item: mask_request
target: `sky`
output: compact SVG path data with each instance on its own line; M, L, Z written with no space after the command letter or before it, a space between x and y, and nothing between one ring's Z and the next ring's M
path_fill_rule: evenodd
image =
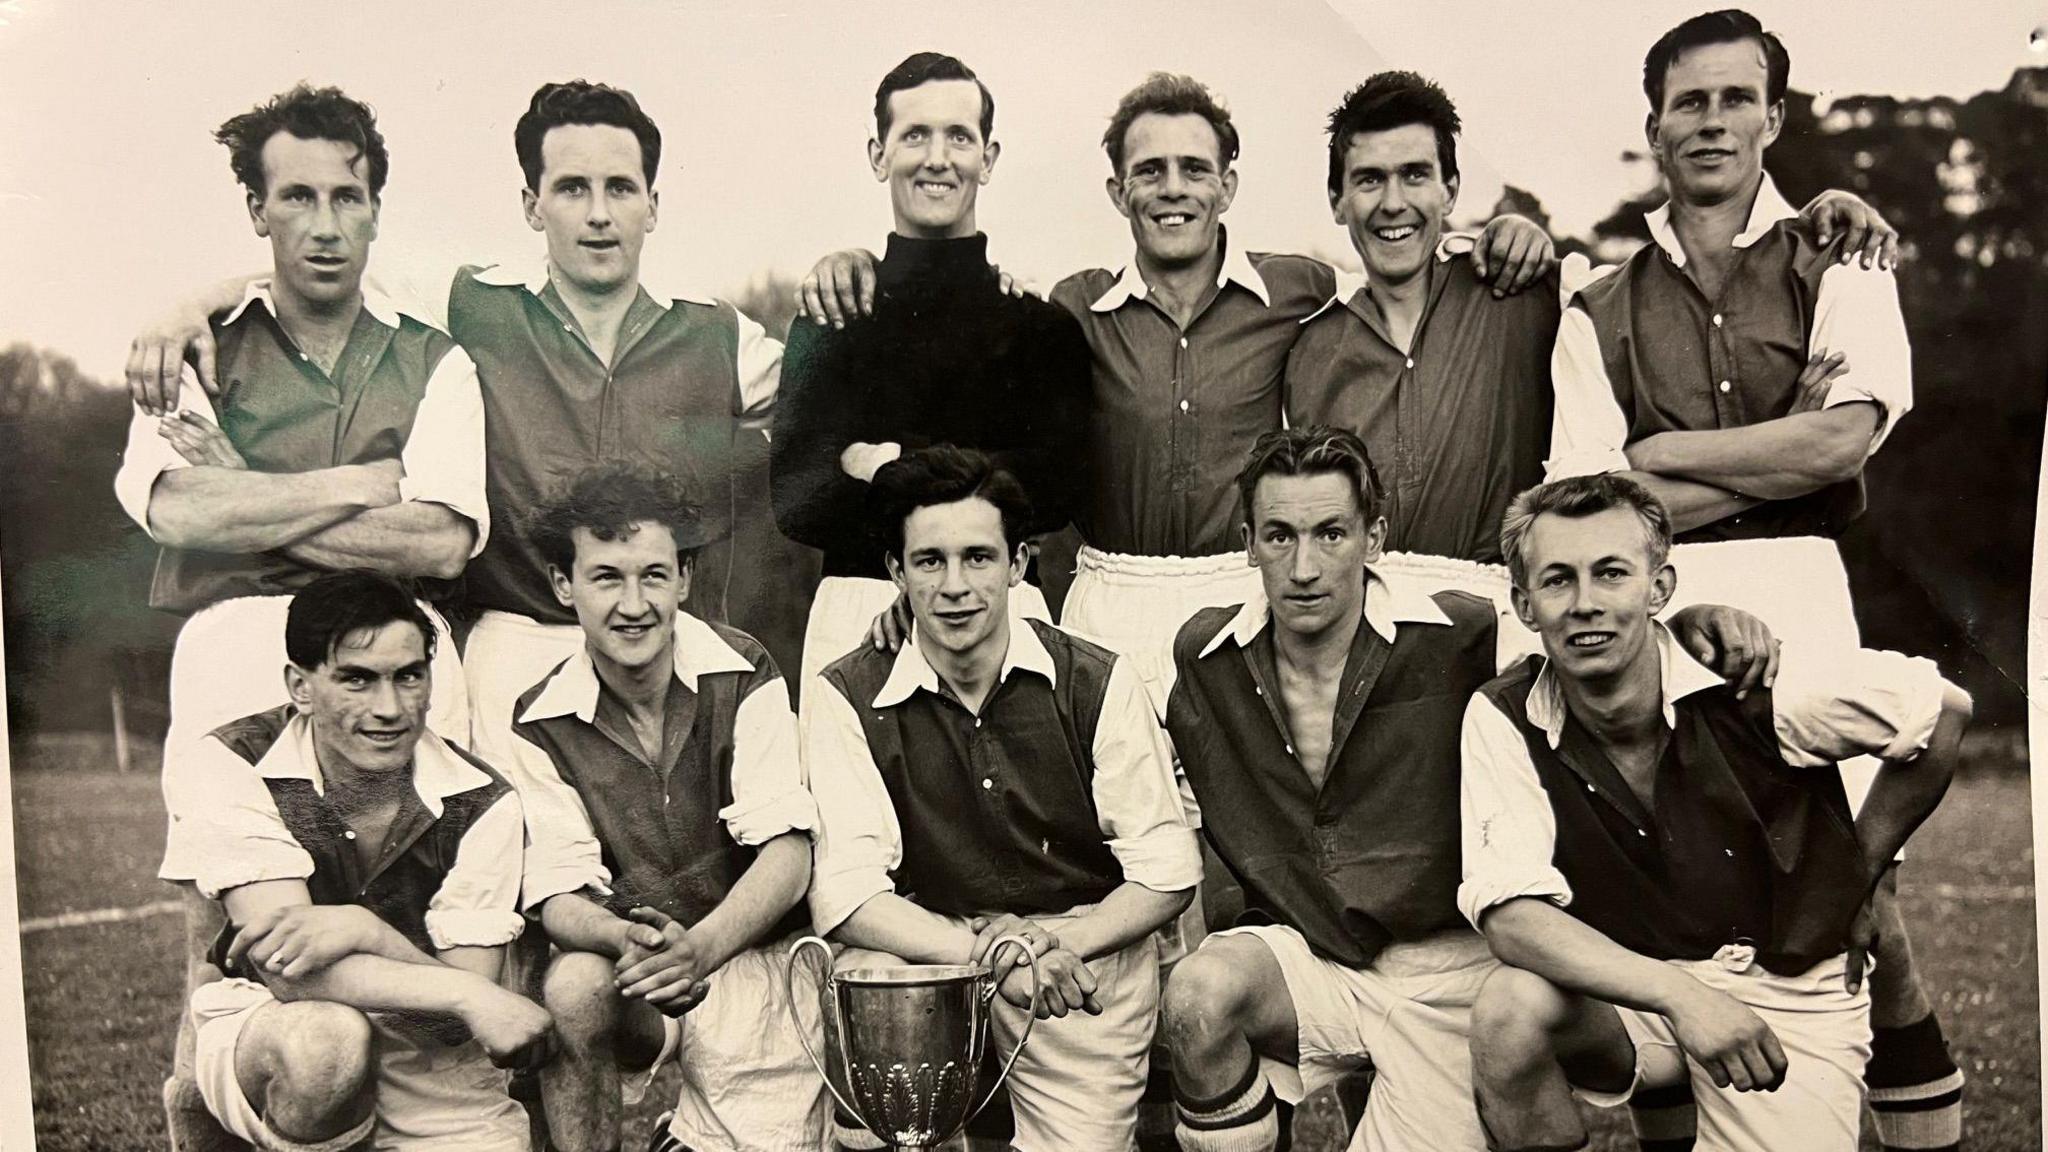
M1640 55L1662 30L1705 7L1698 1L1608 3L1330 0L1140 3L819 4L594 0L575 4L210 0L204 5L118 0L4 0L0 19L0 344L22 339L73 356L90 375L117 377L134 330L195 287L268 265L211 129L297 80L337 84L376 107L393 159L373 262L417 271L536 256L542 243L521 219L511 127L539 82L582 76L631 88L664 130L661 225L646 247L649 268L714 293L732 293L764 273L800 274L821 254L848 246L880 247L889 225L887 197L864 163L874 84L902 56L928 47L962 56L995 91L1001 156L978 217L999 265L1042 287L1083 266L1121 267L1131 240L1102 189L1109 170L1098 139L1118 96L1154 68L1192 73L1227 99L1244 139L1238 198L1226 218L1236 244L1354 261L1325 201L1323 118L1348 86L1387 66L1422 71L1448 89L1463 115L1461 219L1485 212L1506 180L1538 192L1561 230L1579 234L1651 177L1621 154L1641 144ZM2028 41L2048 20L2044 3L1768 0L1750 6L1791 47L1794 86L1817 92L1966 96L2004 84L2014 67L2048 62Z

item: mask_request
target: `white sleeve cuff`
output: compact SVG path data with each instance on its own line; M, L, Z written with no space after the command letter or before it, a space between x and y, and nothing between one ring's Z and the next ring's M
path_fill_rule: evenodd
M721 810L718 815L735 841L744 846L758 846L779 835L793 831L808 831L816 827L816 808L811 792L800 786L740 811L736 803Z
M586 890L607 891L609 876L601 866L594 871L572 865L558 865L530 870L523 876L521 892L521 907L528 912L538 909L545 901L553 896Z
M1457 900L1460 911L1477 930L1485 911L1516 898L1537 897L1548 900L1560 908L1568 907L1573 897L1564 876L1553 867L1541 874L1533 875L1499 876L1482 873L1468 875L1459 886Z
M1189 828L1161 825L1137 837L1112 839L1108 843L1123 872L1124 878L1157 892L1177 892L1194 887L1202 880L1203 868L1196 834Z
M438 951L458 947L495 947L507 944L517 938L523 929L524 921L518 913L510 910L430 910L425 914L424 923L431 942Z
M314 874L312 858L303 849L280 847L274 851L264 853L262 859L242 859L230 861L210 860L196 866L194 881L199 892L208 899L217 900L228 890L256 883L277 880L307 880Z
M894 891L894 885L885 869L877 866L845 869L828 874L815 874L808 896L814 931L820 935L828 935L873 897Z

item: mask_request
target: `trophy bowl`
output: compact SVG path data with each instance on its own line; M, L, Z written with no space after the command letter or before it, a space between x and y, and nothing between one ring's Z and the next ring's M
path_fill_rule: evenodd
M1005 947L1018 947L1030 961L1034 1003L1039 989L1039 965L1022 936L1002 936L987 953L990 965L903 965L864 967L833 973L831 947L819 937L806 936L792 945L786 976L789 1009L804 1047L840 1106L871 1132L900 1150L926 1150L948 1139L980 1111L1008 1075L1027 1039L1036 1015L1029 1012L1012 1052L986 1090L978 1090L988 1039L992 1002L997 990L994 963ZM827 1050L838 1069L830 1069L810 1045L809 1034L797 1012L795 981L799 955L809 947L823 954L825 977L819 1000Z

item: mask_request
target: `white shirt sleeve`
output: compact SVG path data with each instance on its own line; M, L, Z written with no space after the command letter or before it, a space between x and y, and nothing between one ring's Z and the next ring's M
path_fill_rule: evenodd
M1625 452L1628 436L1628 422L1616 401L1591 317L1583 307L1567 306L1562 312L1551 361L1554 404L1549 457L1545 463L1545 480L1630 470Z
M126 445L114 482L115 497L126 514L155 540L148 520L148 505L156 480L166 472L192 466L158 431L161 420L136 408L132 410ZM199 384L195 373L188 364L183 370L176 411L193 413L218 427L219 421L211 400Z
M742 699L736 712L731 780L733 802L717 814L736 843L754 847L786 832L811 830L816 824L815 804L804 779L795 714L790 707L787 683L777 674L755 685Z
M1176 892L1194 887L1202 877L1202 863L1195 833L1188 825L1168 743L1131 661L1117 657L1111 667L1091 749L1094 765L1092 792L1100 828L1127 879L1159 892Z
M738 325L737 373L739 382L738 415L748 418L748 422L765 427L777 396L784 347L781 342L769 336L761 324L735 309Z
M402 453L401 499L440 503L472 522L476 530L471 557L482 553L490 532L490 520L485 484L485 423L479 383L474 363L464 350L455 346L440 360L429 379Z
M1512 720L1483 695L1475 694L1468 703L1461 732L1461 830L1463 878L1456 896L1461 913L1477 928L1487 909L1516 898L1539 897L1565 907L1573 897L1570 886L1554 865L1556 826L1550 800L1531 761L1523 735Z
M191 880L206 899L219 899L226 890L262 881L311 878L314 861L287 828L265 783L252 766L211 735L192 745L184 754L166 758L163 786L169 818L164 872L181 871Z
M428 904L423 923L436 950L460 947L498 947L518 938L525 924L518 910L521 890L523 826L521 803L516 792L506 792L467 829L457 849L455 860Z
M560 776L547 752L515 731L500 769L519 794L526 830L522 907L531 912L552 896L589 889L608 893L610 880L588 811L579 793Z
M1845 372L1833 381L1823 407L1873 400L1884 413L1868 449L1873 455L1913 404L1911 350L1892 271L1851 264L1833 265L1822 275L1808 345L1813 352L1841 353L1845 358Z
M1796 650L1787 645L1772 693L1774 724L1782 756L1792 765L1818 768L1865 753L1887 761L1911 760L1925 750L1940 717L1946 684L1932 660L1872 649Z
M828 934L872 897L896 890L891 874L900 866L902 857L901 831L891 800L853 707L834 685L820 676L807 685L807 706L801 722L801 746L818 812L814 836L813 878L808 897L815 932Z

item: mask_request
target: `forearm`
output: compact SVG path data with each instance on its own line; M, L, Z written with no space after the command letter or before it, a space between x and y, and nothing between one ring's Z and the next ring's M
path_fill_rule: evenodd
M165 472L156 481L147 506L151 533L160 542L178 547L235 553L252 553L282 548L362 511L397 502L396 484L386 473L368 466L351 465L309 472L269 473L224 467L198 466Z
M279 1001L321 1000L344 1004L368 1012L429 1012L463 1016L501 990L479 975L427 958L425 963L409 963L363 952L344 958L314 973L292 978L265 971L262 978Z
M909 962L958 965L970 963L976 935L965 927L923 909L893 893L881 893L869 899L831 933L834 939L846 944L893 954Z
M504 947L458 946L439 951L436 956L441 963L478 976L494 984L498 983L503 971Z
M1522 897L1485 911L1481 927L1493 951L1504 963L1541 976L1561 988L1617 1005L1666 1014L1694 981L1678 967L1632 952L1543 898Z
M563 951L580 951L596 953L616 960L625 950L629 923L587 898L575 893L565 893L549 898L541 907L541 925L556 946Z
M1194 893L1193 888L1172 892L1159 892L1132 881L1126 881L1101 901L1087 914L1062 926L1056 934L1062 946L1088 961L1117 952L1171 921L1191 903Z
M1740 428L1666 432L1640 439L1625 450L1633 468L1662 476L1681 478L1734 491L1762 501L1795 498L1855 476L1861 468L1883 412L1873 403L1849 403L1818 411L1802 412Z
M810 843L806 834L789 831L762 845L754 860L717 907L689 932L706 959L705 971L716 970L737 953L759 942L764 934L804 896L811 865Z
M1631 471L1619 474L1642 485L1664 505L1671 518L1674 533L1681 533L1736 515L1758 505L1761 501L1730 490L1677 477L1659 475L1642 471Z
M367 509L306 535L284 548L285 554L305 565L332 570L367 568L395 576L452 579L461 574L475 541L475 526L468 520L443 504L421 501L405 501L391 505Z
M1913 761L1886 761L1882 766L1856 818L1856 831L1873 884L1913 833L1937 807L1953 778L1962 736L1972 712L1968 696L1952 686L1946 686L1943 710L1925 751Z

